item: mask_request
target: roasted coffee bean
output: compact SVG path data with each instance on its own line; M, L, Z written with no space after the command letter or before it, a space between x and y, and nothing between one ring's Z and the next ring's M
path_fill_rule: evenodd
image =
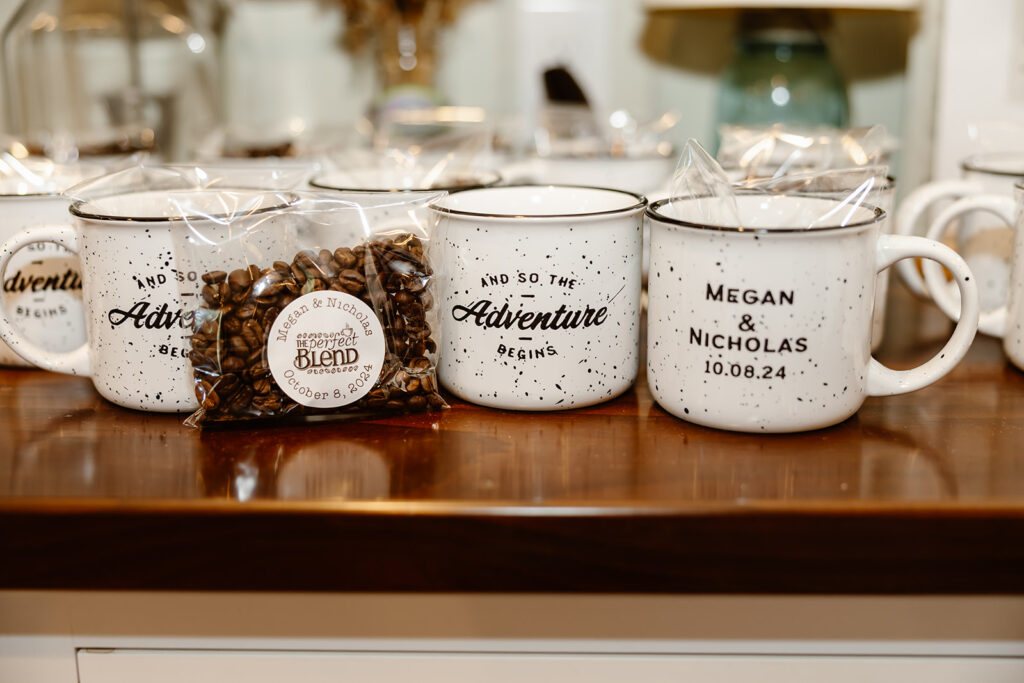
M243 321L253 318L257 311L257 306L253 303L245 303L235 310L234 316Z
M272 303L285 289L285 285L281 282L276 282L266 283L264 278L259 281L253 288L254 297L257 303Z
M204 354L194 350L189 352L188 356L194 368L204 368L215 364L213 360Z
M403 288L403 283L405 279L403 275L399 273L392 273L387 276L385 287L385 290L391 293L395 293Z
M218 287L209 284L204 286L201 292L201 295L204 301L211 307L215 307L219 305L220 301L220 292Z
M211 271L203 275L202 279L206 284L211 285L217 284L223 282L227 275L224 271Z
M366 283L366 278L358 271L354 269L345 269L339 274L338 278L340 283L345 290L351 293L358 293L365 289Z
M246 363L249 371L253 370L263 359L263 347L253 350L246 359Z
M247 356L250 352L250 348L245 339L240 336L233 336L228 339L228 347L231 353L238 356Z
M210 391L202 398L202 406L205 410L212 411L217 409L220 404L219 398L216 392Z
M415 302L401 308L403 314L408 318L416 320L420 320L424 318L425 312L424 307L419 302Z
M228 277L228 284L234 292L243 292L251 284L252 280L247 270L241 269L233 270Z
M251 403L252 408L262 413L266 413L271 414L281 408L282 404L279 397L268 395L257 395L252 398Z
M332 258L325 263L321 270L322 277L329 281L334 280L341 271L343 269L336 264Z
M238 390L229 400L230 405L229 408L233 413L243 415L251 411L251 406L254 393L250 387L242 385Z
M222 332L231 335L236 335L242 330L242 322L237 318L232 316L224 319L221 325Z
M217 380L215 388L218 392L225 396L233 394L237 390L241 383L239 377L235 374L228 373L223 375Z
M352 268L357 263L357 259L351 248L340 248L335 250L334 255L333 254L335 260L342 269Z
M223 360L221 365L224 371L233 373L242 371L245 367L245 362L243 359L236 356L229 356Z
M218 339L214 343L208 350L207 354L218 359L221 363L229 354L226 344L223 343L222 340Z
M255 349L262 346L263 342L262 333L258 322L254 320L249 320L242 326L241 333L246 343L250 348Z
M433 271L423 259L422 241L411 235L335 249L305 250L297 253L290 263L280 259L264 269L254 264L230 272L212 271L204 275L203 303L197 312L189 357L193 365L197 395L203 403L203 422L297 414L367 411L411 412L444 408L446 404L438 393L431 359L425 357L438 349L425 316L435 303L429 289ZM315 409L299 404L283 393L270 371L265 359L266 334L282 309L301 295L328 289L355 296L376 311L385 335L386 359L376 383L368 393L352 404L334 409ZM339 384L348 380L339 376Z
M308 250L297 253L295 258L294 263L300 267L308 271L311 270L316 269L317 265L316 260L316 254Z
M280 309L275 306L263 310L262 316L259 320L261 327L265 330L269 328L280 312Z
M287 273L290 273L290 269L284 273L275 269L272 268L263 270L261 276L257 280L256 285L259 285L261 282L267 285L280 283L287 277ZM259 291L258 290L253 293L258 295Z

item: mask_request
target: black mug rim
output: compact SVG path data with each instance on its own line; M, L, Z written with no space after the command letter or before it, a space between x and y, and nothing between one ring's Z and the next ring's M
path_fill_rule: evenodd
M962 170L966 172L973 172L987 175L991 175L1024 179L1024 150L1019 151L976 153L963 160L960 165ZM984 160L1002 160L1005 159L1016 159L1021 161L1021 171L1009 171L990 168L984 166Z
M73 201L69 207L69 213L78 218L93 221L124 223L166 223L229 219L237 215L231 214L191 215L146 217L142 216L116 216L109 213L95 213L84 210L84 206L94 201L111 197L153 192L180 193L208 193L230 192L234 190L247 192L257 195L277 194L286 198L283 202L245 212L246 216L259 215L283 209L292 205L301 198L297 193L289 191L280 192L256 190L249 188L222 188L206 190L201 189L148 190L141 192L121 192L91 199L78 199Z
M448 194L456 195L465 191L498 190L516 188L539 188L596 190L623 194L634 198L637 202L627 207L601 211L552 214L535 214L493 213L473 212L438 206L436 202L432 204L430 208L435 211L455 216L509 220L536 219L560 219L585 218L597 216L627 215L649 207L649 202L644 195L616 188L581 185L522 183L523 184L500 185L483 188L471 188L461 189Z
M862 204L858 207L874 211L873 216L869 219L848 224L810 228L804 227L748 228L740 226L719 226L673 218L658 212L662 207L674 201L684 201L698 199L698 197L669 197L651 203L645 213L649 219L675 226L705 231L721 233L768 235L783 234L811 234L852 230L865 227L881 221L887 215L884 210L873 205ZM806 193L802 198L823 201L835 201L828 198ZM750 192L736 192L740 196L770 196L760 192L752 191Z

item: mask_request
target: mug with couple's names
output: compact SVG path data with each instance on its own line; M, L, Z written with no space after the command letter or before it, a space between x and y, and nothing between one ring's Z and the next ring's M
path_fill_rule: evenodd
M885 214L877 207L849 205L826 197L740 192L735 196L743 225L727 220L709 220L700 198L675 198L653 203L646 213L652 227L647 346L648 383L658 404L677 417L706 426L745 432L795 432L831 426L852 416L868 397L906 393L931 384L950 371L968 350L978 325L977 289L966 263L951 249L926 238L880 234L879 225ZM883 366L871 356L872 317L878 273L899 260L911 257L934 259L952 272L964 302L964 314L942 352L917 368L898 372Z

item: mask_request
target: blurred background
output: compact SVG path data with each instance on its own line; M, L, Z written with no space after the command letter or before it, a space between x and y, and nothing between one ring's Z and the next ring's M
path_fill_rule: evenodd
M0 0L4 53L3 130L35 152L57 156L72 147L84 156L155 148L168 160L190 159L203 155L286 155L317 144L354 145L377 130L390 113L445 106L455 123L487 123L499 151L537 151L539 128L548 135L565 125L561 105L572 114L582 105L599 126L614 129L654 128L677 149L690 136L715 149L721 124L786 122L794 125L851 127L884 124L888 157L905 188L935 176L956 175L958 161L978 147L978 125L1024 119L1024 3L1007 0L811 0L782 3L670 0L23 0Z

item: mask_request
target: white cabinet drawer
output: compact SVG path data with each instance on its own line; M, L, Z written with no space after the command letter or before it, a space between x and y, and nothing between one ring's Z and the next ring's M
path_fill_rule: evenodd
M398 653L114 650L104 651L84 650L78 653L79 683L217 683L240 680L249 683L343 683L347 681L374 683L546 683L550 682L611 683L679 683L683 682L714 683L908 683L1021 683L1024 679L1024 658L912 657L658 655Z

